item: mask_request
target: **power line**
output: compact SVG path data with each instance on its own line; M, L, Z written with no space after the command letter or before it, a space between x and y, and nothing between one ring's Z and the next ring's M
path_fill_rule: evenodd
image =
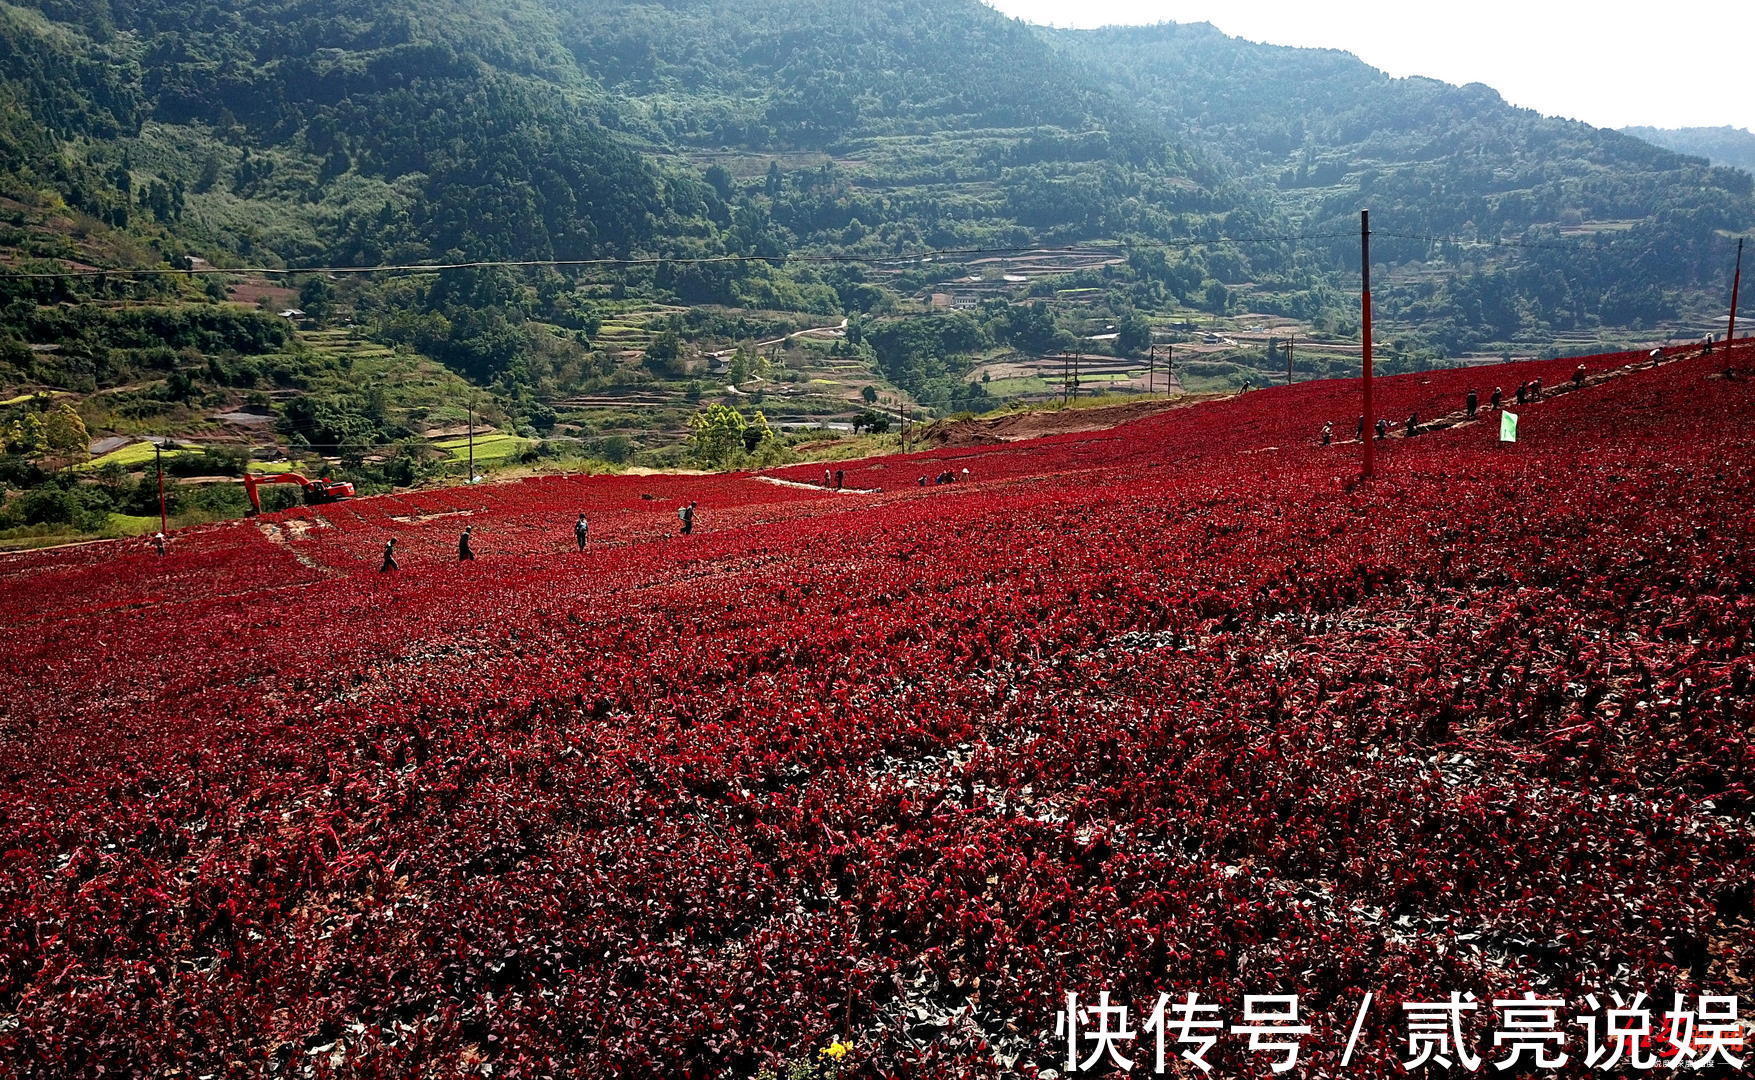
M762 263L888 265L994 256L1069 256L1108 257L1152 250L1168 250L1224 243L1286 243L1310 240L1345 239L1346 233L1258 235L1175 239L1146 244L1048 247L1038 245L985 248L929 249L899 255L720 255L716 256L517 260L472 260L444 263L383 264L364 266L271 267L127 268L82 268L52 271L0 271L0 280L219 275L253 275L429 273L451 270L501 268L590 268L623 269L665 266Z

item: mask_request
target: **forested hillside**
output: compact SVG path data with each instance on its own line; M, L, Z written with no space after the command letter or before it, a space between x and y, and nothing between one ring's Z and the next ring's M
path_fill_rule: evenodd
M1373 253L1392 265L1435 261L1463 272L1388 291L1380 297L1391 313L1421 326L1427 338L1454 351L1505 338L1596 324L1655 325L1676 317L1677 289L1718 284L1723 276L1724 231L1746 229L1751 219L1751 176L1660 148L1630 136L1510 106L1486 85L1455 86L1424 78L1394 79L1347 53L1256 44L1227 36L1208 25L1168 25L1051 33L1065 55L1089 65L1148 108L1179 137L1230 163L1237 174L1270 191L1284 216L1317 233L1347 226L1368 205L1385 231ZM1524 243L1509 260L1431 237Z
M1392 79L1341 53L1254 46L1198 25L1061 33L1023 25L973 0L507 0L140 0L0 1L0 544L20 531L135 526L149 506L134 484L152 439L223 478L251 462L346 474L368 488L415 483L465 466L451 441L473 418L494 433L508 462L737 464L702 446L743 445L753 460L868 451L912 418L1093 392L1229 391L1277 378L1347 374L1356 348L1356 211L1374 209L1386 364L1397 370L1486 356L1572 352L1695 333L1722 308L1729 237L1755 220L1750 176L1621 135L1508 107L1489 88ZM287 268L631 257L633 265L374 274L273 273ZM743 426L731 443L690 426L716 404ZM222 486L202 495L211 513L236 511L242 497ZM64 494L23 512L16 493L48 486ZM96 275L124 268L197 270L185 277ZM930 249L982 249L996 254L919 260ZM1158 371L1156 345L1175 348L1176 373Z
M1728 126L1679 128L1668 129L1652 127L1634 126L1621 129L1623 133L1680 153L1706 158L1716 164L1755 172L1755 134L1746 129Z

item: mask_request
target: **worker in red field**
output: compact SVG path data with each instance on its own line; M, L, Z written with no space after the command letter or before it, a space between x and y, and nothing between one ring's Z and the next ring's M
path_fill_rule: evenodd
M1490 400L1490 409L1496 410L1500 409L1502 402L1502 387L1496 386L1493 391Z
M1515 398L1516 403L1521 406L1527 402L1529 393L1529 384L1526 382L1520 384L1516 391Z
M966 482L970 479L970 469L966 466L961 469L960 478L961 481Z
M1405 427L1405 435L1410 438L1415 436L1419 433L1417 413L1411 413L1406 422Z
M1365 420L1363 414L1359 414L1356 424L1355 441L1364 441Z
M1472 419L1476 416L1478 403L1477 393L1475 389L1471 389L1467 392L1465 405L1467 418Z
M396 539L392 537L386 541L383 553L383 559L379 572L386 572L399 569L394 553Z
M823 486L828 489L831 485L831 473L829 469L825 468L823 471Z
M681 523L680 535L691 535L694 526L697 503L692 501L678 510L678 516Z
M589 523L584 512L580 512L574 526L574 534L578 550L582 552L586 548L589 536Z
M467 526L460 535L458 546L458 555L459 561L475 561L475 555L471 544L472 532L472 526Z
M1541 400L1542 394L1542 388L1540 376L1531 381L1530 388L1530 398L1533 402Z
M923 487L927 486L927 477L923 474L917 480L918 486Z
M1584 383L1586 375L1586 365L1582 363L1575 368L1572 379L1574 388L1581 388Z
M1320 433L1320 441L1321 445L1326 446L1331 445L1333 436L1332 431L1332 422L1325 422Z
M1387 439L1389 425L1387 420L1383 418L1378 418L1375 423L1375 438L1379 440Z
M167 539L162 531L154 534L152 542L159 557L165 556L167 552Z
M842 490L844 487L845 474L844 470L838 469L834 471L834 486L835 490Z

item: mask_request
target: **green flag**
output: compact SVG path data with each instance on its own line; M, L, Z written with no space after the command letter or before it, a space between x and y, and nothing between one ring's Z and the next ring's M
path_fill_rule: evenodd
M1507 411L1501 413L1500 442L1515 443L1517 440L1518 414Z

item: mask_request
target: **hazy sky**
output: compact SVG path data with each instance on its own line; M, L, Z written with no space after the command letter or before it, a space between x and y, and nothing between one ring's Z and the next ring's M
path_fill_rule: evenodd
M1745 54L1755 39L1755 5L1736 0L1636 4L1607 0L1591 4L1537 0L1471 0L1437 3L1414 0L1346 0L1337 4L1311 0L987 0L1005 13L1033 22L1061 26L1205 21L1232 35L1275 44L1341 48L1394 75L1424 75L1455 83L1482 82L1497 89L1512 103L1606 127L1640 124L1667 127L1730 125L1755 129L1755 93L1750 93Z

